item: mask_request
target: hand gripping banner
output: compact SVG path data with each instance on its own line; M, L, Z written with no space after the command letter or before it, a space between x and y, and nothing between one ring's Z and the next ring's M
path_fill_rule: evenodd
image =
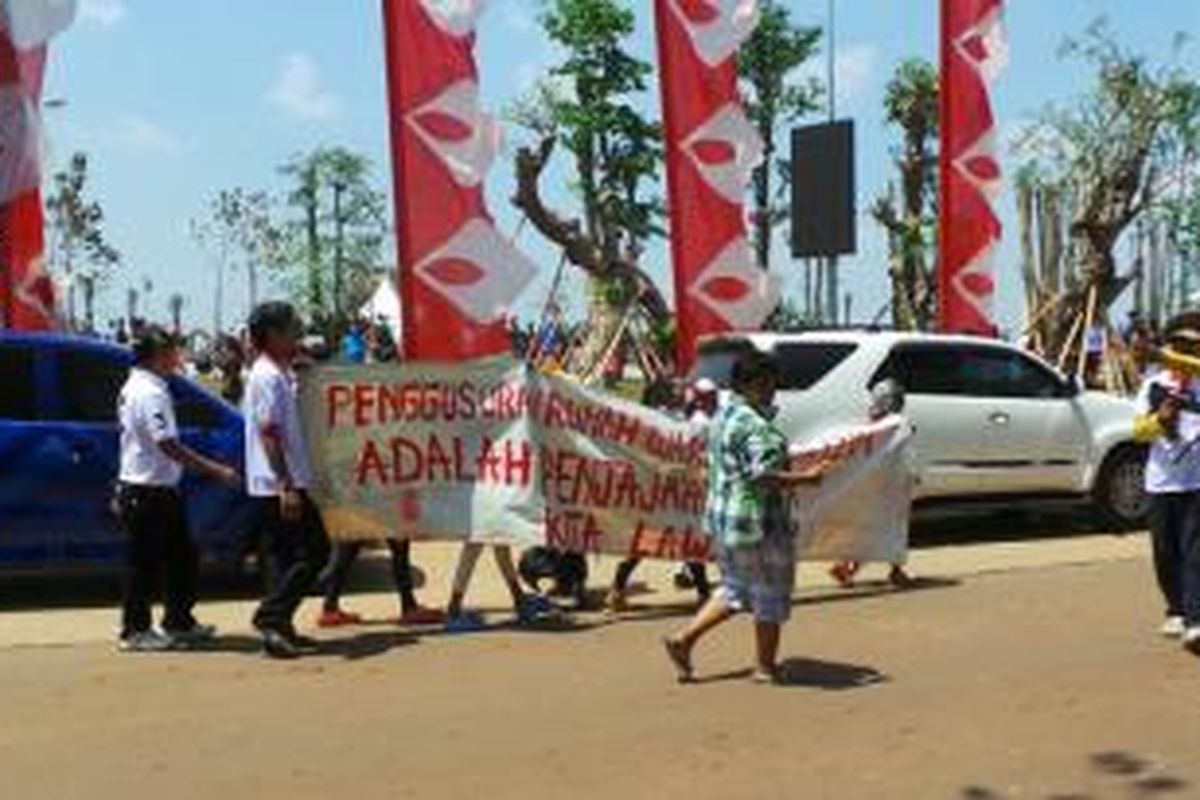
M535 273L533 264L496 230L484 204L483 183L501 144L497 121L481 110L474 47L475 26L483 5L482 0L383 0L399 261L399 286L405 358L418 360L455 361L507 352L510 347L504 313Z
M40 187L42 162L40 106L48 40L69 25L75 13L75 0L0 0L0 327L28 330L47 330L56 326L55 289L44 265L44 225Z
M655 0L657 35L666 146L671 249L677 314L677 362L685 370L694 358L697 338L707 334L756 328L770 315L778 300L777 284L756 264L746 235L744 199L751 173L762 161L762 143L743 111L737 90L735 55L757 22L757 0Z
M995 335L992 310L995 287L993 272L994 253L1002 232L992 205L1001 185L1001 171L996 155L996 134L988 87L1006 63L1007 55L1001 22L1003 0L942 0L940 164L939 280L939 329L945 332Z

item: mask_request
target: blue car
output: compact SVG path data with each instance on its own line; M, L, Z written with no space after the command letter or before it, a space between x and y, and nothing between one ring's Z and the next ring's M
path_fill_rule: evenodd
M118 565L124 554L124 539L109 508L118 466L117 396L133 361L128 349L88 339L53 334L30 334L0 331L0 569ZM192 532L204 558L239 564L251 548L254 517L249 500L240 491L189 476L184 481ZM177 376L170 381L182 440L198 451L242 469L244 428L239 410L192 381Z

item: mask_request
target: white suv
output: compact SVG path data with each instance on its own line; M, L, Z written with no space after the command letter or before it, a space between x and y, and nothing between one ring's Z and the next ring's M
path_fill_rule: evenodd
M1125 530L1144 524L1148 506L1143 484L1145 451L1132 441L1133 404L1127 400L1083 389L1034 355L1005 343L982 338L887 332L841 331L794 334L752 333L709 338L702 342L696 372L725 385L733 358L739 350L750 346L774 354L781 370L778 423L793 440L804 441L835 425L865 421L870 387L887 377L897 380L907 392L906 414L916 426L914 453L921 477L917 500L1073 495L1093 500L1108 524Z

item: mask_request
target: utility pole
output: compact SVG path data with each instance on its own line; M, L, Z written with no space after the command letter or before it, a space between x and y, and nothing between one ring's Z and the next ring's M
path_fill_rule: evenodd
M829 123L833 123L836 118L836 17L835 0L828 0L828 37L827 60L828 112ZM828 322L835 327L838 323L839 305L840 298L838 274L838 257L832 254L827 258L826 301Z

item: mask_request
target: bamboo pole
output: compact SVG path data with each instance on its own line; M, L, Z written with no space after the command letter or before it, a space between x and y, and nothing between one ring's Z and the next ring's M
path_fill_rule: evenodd
M1081 337L1081 343L1079 356L1077 362L1076 376L1083 376L1086 364L1088 337L1093 325L1098 297L1097 285L1093 284L1089 290L1086 311L1086 315Z
M1065 371L1066 363L1069 357L1073 343L1083 321L1084 315L1082 311L1077 314L1073 323L1063 344L1057 360L1056 365L1060 372Z

